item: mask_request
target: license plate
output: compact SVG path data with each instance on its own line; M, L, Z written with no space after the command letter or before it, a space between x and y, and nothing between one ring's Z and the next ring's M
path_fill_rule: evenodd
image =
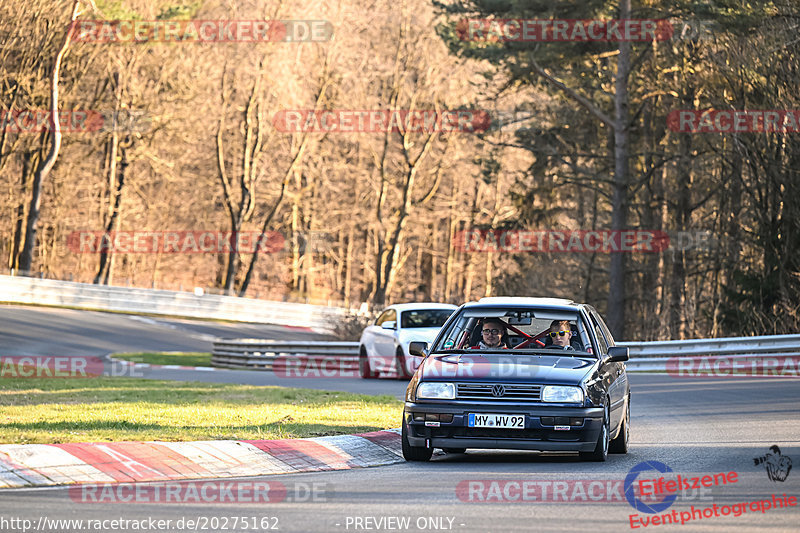
M524 429L525 425L525 415L488 414L469 413L468 418L468 427L495 428L501 428Z

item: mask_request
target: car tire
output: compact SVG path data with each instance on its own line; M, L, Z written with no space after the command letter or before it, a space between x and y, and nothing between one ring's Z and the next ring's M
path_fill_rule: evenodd
M415 446L411 446L407 439L407 425L405 420L406 416L404 412L401 434L402 448L403 457L408 461L426 462L430 460L432 456L433 450L432 448L419 447Z
M466 448L443 448L443 451L447 454L462 454L466 452Z
M369 363L369 359L367 355L365 347L361 345L360 349L358 363L359 370L359 374L362 379L373 379L377 377L377 372L371 370Z
M628 397L626 408L626 412L618 435L610 442L609 449L609 453L622 454L627 454L629 449L630 413L630 397Z
M604 416L602 426L595 449L591 452L579 452L580 459L586 461L603 462L607 460L609 447L609 428L610 424L609 409L609 402L607 399L604 411Z
M397 375L398 379L406 380L410 379L412 375L409 371L407 367L407 359L402 347L398 347L396 351L395 363Z

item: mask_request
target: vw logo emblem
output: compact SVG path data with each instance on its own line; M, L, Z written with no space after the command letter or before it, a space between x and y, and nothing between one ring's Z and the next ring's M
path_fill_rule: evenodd
M504 395L505 390L503 385L494 385L492 388L492 395L496 397L500 397Z

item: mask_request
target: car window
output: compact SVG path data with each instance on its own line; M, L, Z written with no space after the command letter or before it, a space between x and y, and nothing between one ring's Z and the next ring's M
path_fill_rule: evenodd
M469 308L461 310L456 319L449 323L432 351L439 351L469 349L480 342L480 325L483 318L496 317L509 326L504 340L511 350L528 340L527 345L518 349L522 350L542 349L546 339L545 335L539 338L540 343L530 339L546 332L554 320L567 320L578 334L574 346L583 347L591 347L581 315L574 311L556 311L548 309L524 308L512 308Z
M450 309L423 309L406 311L401 313L401 328L440 328L454 311Z
M596 318L601 328L605 334L609 346L615 346L615 342L611 333L604 321L596 313Z
M387 309L379 316L374 325L382 326L384 322L392 321L396 321L396 311L393 309Z
M604 354L608 353L608 347L609 345L606 339L606 335L601 326L595 313L591 312L590 315L590 319L592 322L595 333L595 335L600 346L599 347L601 353Z
M609 347L612 347L616 345L614 338L609 329L602 318L599 314L593 307L587 306L588 311L594 321L596 325L599 325L605 336L605 338Z

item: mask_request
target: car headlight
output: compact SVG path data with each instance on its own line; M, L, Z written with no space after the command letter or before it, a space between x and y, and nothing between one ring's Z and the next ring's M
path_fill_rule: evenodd
M570 386L544 386L541 397L543 402L572 403L583 403L583 393L582 388Z
M417 398L440 399L455 399L455 387L453 383L437 382L422 382L417 389Z

